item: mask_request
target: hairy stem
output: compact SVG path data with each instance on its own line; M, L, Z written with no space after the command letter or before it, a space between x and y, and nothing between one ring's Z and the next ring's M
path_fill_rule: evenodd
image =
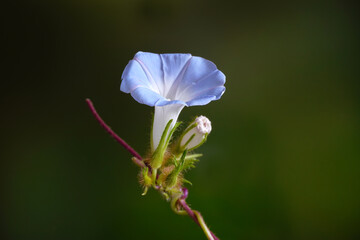
M113 131L103 120L99 115L96 110L91 100L90 99L86 99L87 104L95 118L104 129L119 143L131 154L135 157L140 160L142 160L142 157L128 144Z

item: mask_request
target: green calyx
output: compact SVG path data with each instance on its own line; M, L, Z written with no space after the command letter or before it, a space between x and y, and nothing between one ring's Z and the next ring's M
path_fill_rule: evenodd
M160 192L165 199L171 202L173 210L180 215L183 211L177 208L176 202L182 195L182 190L183 184L192 184L191 182L184 178L184 173L190 169L195 167L196 162L200 160L197 159L203 155L201 154L194 154L188 153L195 148L188 149L190 141L194 147L193 140L194 140L195 134L188 132L193 130L197 126L194 122L181 133L179 139L170 146L171 139L174 133L180 124L178 121L175 125L172 119L166 124L160 140L158 146L155 151L151 145L152 156L148 157L144 166L141 166L140 179L144 189L143 195L145 195L149 188L153 188ZM186 134L188 135L185 143L180 148L180 142ZM207 134L204 137L196 147L205 142Z
M150 164L152 168L153 177L153 182L155 183L157 171L162 165L164 160L164 156L167 148L168 148L169 143L173 134L177 128L181 123L179 122L176 123L173 128L169 131L173 119L171 119L167 124L162 134L159 144L157 148L154 152L152 156Z
M178 180L179 174L183 171L185 163L185 159L187 152L185 149L179 161L175 159L174 164L175 167L171 173L167 177L165 182L166 188L170 189L172 188L177 184Z

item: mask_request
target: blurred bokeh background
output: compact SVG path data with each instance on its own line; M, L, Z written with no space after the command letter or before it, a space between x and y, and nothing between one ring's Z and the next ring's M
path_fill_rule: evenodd
M360 239L360 149L359 40L358 9L354 1L303 1L295 2L265 1L226 1L112 0L92 1L78 0L58 1L14 1L3 7L3 71L1 83L1 193L2 239L205 239L201 230L187 217L174 215L167 202L152 190L143 198L137 179L137 168L130 160L130 155L101 129L90 113L85 103L85 98L91 98L101 115L112 128L143 155L148 147L152 108L138 103L129 95L119 91L121 73L127 63L137 51L190 53L212 60L227 76L227 90L222 99L202 107L185 108L179 120L188 121L197 114L207 115L213 123L213 131L205 145L198 150L205 155L198 164L186 177L193 183L188 201L194 209L201 211L210 227L222 239Z

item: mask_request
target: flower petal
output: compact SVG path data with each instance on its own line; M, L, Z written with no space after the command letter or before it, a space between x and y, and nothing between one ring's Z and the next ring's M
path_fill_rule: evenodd
M173 89L174 83L182 80L182 77L188 66L192 58L192 54L160 54L161 59L162 59L164 75L165 82L164 83L164 96L169 99L173 100L177 100L171 92L171 89Z
M155 106L156 103L160 101L166 101L166 99L161 96L157 93L148 88L142 87L137 87L136 89L131 92L132 97L137 101L142 104L145 104L149 106Z
M134 57L134 61L138 62L146 76L147 76L147 80L154 90L155 88L159 94L163 96L164 86L164 74L163 72L161 59L159 54L156 54L144 52L138 52Z
M183 101L179 100L175 100L163 99L165 100L160 100L157 102L156 102L155 106L162 106L174 104L180 104L186 106L188 106L186 105L188 104Z
M121 82L120 90L126 93L130 93L136 89L138 87L146 87L158 93L158 89L150 84L144 71L140 64L136 61L134 60L130 60L123 72L122 77L120 77L124 80Z
M182 92L178 94L178 98L183 100L184 101L190 101L193 99L200 97L201 95L205 95L206 92L214 88L223 86L225 82L225 75L220 71L216 69L209 74L200 79L194 81L190 84L182 89Z
M146 74L149 82L153 85L153 88L158 89L158 91L162 96L166 97L168 91L182 70L184 66L188 61L191 57L191 54L156 54L144 52L139 52L134 56L134 60L138 62L141 66Z
M225 87L223 86L219 86L214 88L206 90L206 91L199 94L199 96L187 102L187 106L205 105L214 100L219 100L225 91Z
M132 97L138 102L149 106L157 106L161 107L162 106L176 104L180 104L184 106L188 106L186 105L188 104L183 101L177 100L170 100L163 97L150 89L145 87L140 86L131 92Z
M178 87L179 91L185 88L190 85L192 85L198 81L202 79L211 73L217 70L217 68L215 64L210 61L200 57L193 57L191 60L187 69L183 76L183 77Z

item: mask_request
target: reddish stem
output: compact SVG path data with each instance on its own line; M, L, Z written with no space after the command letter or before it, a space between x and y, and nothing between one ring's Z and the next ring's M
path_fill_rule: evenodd
M140 160L142 160L142 157L128 144L113 131L103 120L99 115L96 110L91 100L90 99L86 99L86 101L91 111L95 118L104 129L119 143L131 154L135 157Z
M189 217L191 217L194 222L200 226L199 220L198 219L196 215L192 209L188 206L185 200L187 198L188 194L188 190L187 188L183 188L183 195L178 201L182 208L188 213ZM210 232L214 240L219 240L219 239L210 229ZM198 214L202 217L200 213L197 211Z

